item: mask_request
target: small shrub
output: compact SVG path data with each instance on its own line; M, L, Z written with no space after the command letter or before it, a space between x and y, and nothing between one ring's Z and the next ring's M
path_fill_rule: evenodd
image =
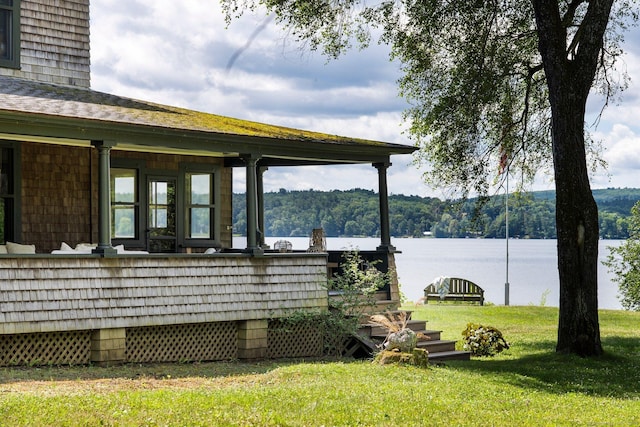
M492 356L499 353L505 349L509 349L509 344L504 338L501 332L497 328L472 323L468 323L466 328L462 333L464 339L464 343L463 347L465 351L470 351L473 356Z
M609 246L610 253L603 263L614 276L612 281L618 284L619 290L619 297L622 307L627 310L640 311L640 202L638 202L632 207L629 228L629 238L618 247Z
M391 280L391 272L383 273L375 268L376 262L368 262L364 261L357 250L344 252L341 272L329 279L326 285L328 291L336 291L335 295L329 298L329 306L327 311L315 312L307 312L303 311L295 312L284 318L280 319L282 327L286 329L300 322L313 322L319 329L323 336L324 349L323 353L328 356L343 356L347 343L358 333L362 317L374 310L376 305L375 292Z
M339 356L343 353L345 344L352 337L357 334L363 318L375 310L377 302L375 296L376 291L384 287L391 279L391 272L384 273L375 268L376 261L370 262L364 261L356 249L343 253L343 260L341 264L341 271L328 280L327 287L328 291L337 291L337 295L329 298L329 310L322 319L322 325L324 329L325 354L331 356Z
M375 267L380 261L367 261L363 260L357 248L343 253L341 265L341 272L328 280L328 289L338 291L352 303L356 303L364 298L370 298L374 295L376 291L384 287L391 279L391 272L384 273L380 271Z

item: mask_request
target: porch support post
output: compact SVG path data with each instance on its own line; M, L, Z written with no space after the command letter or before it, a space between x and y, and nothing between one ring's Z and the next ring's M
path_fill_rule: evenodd
M111 246L111 231L110 233L111 221L110 192L110 152L115 143L111 141L92 141L92 145L97 148L99 156L98 166L99 170L98 197L98 235L99 239L98 246L93 251L93 253L104 254L115 254L116 250Z
M263 250L259 244L259 236L261 233L258 221L258 182L257 163L260 157L255 155L250 154L242 156L246 165L246 199L247 221L247 246L246 251L255 255L259 255L263 254Z
M258 221L259 236L258 237L258 244L261 248L268 249L268 247L265 242L265 237L264 206L264 191L263 178L264 172L268 171L268 167L257 167L257 199Z
M267 356L268 342L268 320L260 319L256 320L239 321L238 328L238 359L263 359Z
M117 328L115 329L104 329L93 331L91 337L91 350L90 355L91 361L101 366L108 366L126 363L126 328Z
M396 248L391 245L390 236L389 206L388 197L387 174L387 169L391 166L391 162L374 163L373 166L378 170L379 192L380 227L381 235L381 244L377 249L378 251L391 252L395 252Z

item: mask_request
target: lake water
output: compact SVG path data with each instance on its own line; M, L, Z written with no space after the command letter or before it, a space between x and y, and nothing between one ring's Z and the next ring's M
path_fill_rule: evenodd
M422 297L424 288L435 278L440 276L461 277L473 281L485 290L485 300L502 306L505 302L506 259L506 247L505 240L495 239L424 239L394 238L391 243L402 253L396 255L397 272L402 291L409 301L416 301ZM559 282L557 268L556 240L520 240L510 239L509 244L509 271L510 305L544 305L557 307L559 303ZM617 296L618 289L606 267L599 263L598 271L599 289L599 309L622 309ZM334 238L328 237L327 242L328 249L333 250L356 248L363 250L374 250L380 243L379 239L371 238ZM307 249L309 242L309 238L266 238L266 243L272 246L275 241L283 239L292 242L294 249ZM609 254L608 246L618 246L622 242L617 240L601 240L599 250L600 262ZM239 239L234 241L236 247L241 247Z

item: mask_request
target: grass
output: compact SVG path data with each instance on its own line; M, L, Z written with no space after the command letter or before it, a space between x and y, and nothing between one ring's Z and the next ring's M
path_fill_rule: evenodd
M599 425L640 426L640 339L637 334L640 313L602 310L600 319L605 356L592 359L556 355L554 349L558 309L544 307L444 306L413 307L414 317L429 320L428 328L444 330L443 338L458 340L468 321L498 327L513 346L494 358L449 363L427 369L375 365L367 361L287 361L251 363L230 362L222 363L133 365L108 368L84 367L0 368L0 425L77 426L101 425L278 426L386 426L459 425L468 426L515 425Z

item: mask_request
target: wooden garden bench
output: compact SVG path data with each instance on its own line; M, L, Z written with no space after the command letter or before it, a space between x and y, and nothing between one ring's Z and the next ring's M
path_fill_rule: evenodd
M484 302L484 290L479 286L468 280L460 278L444 278L442 286L439 280L427 286L424 290L425 303L427 304L431 301L436 301L440 302L444 301L463 302L477 302L482 306ZM446 282L446 281L448 281L448 288Z

